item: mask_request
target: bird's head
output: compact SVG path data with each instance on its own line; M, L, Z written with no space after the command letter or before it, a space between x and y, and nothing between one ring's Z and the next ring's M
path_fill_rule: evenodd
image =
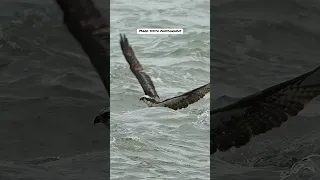
M147 95L143 95L139 100L140 101L146 102L145 103L153 100L153 98L151 98L151 97Z
M143 95L145 96L142 96L139 100L144 102L145 103L149 106L153 106L153 105L158 103L158 101L154 98L147 95Z
M109 108L107 109L102 110L100 114L94 118L94 126L97 123L104 123L108 128L110 124L110 112Z

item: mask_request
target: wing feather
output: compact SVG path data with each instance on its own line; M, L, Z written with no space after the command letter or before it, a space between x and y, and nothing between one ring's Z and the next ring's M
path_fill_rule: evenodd
M211 118L210 144L211 144L210 150L211 154L217 151L226 151L233 147L240 147L248 143L252 137L266 132L275 127L279 127L291 117L295 116L314 98L320 95L320 76L319 67L314 70L293 79L271 87L250 96L244 98L228 106L210 112Z
M183 94L179 96L174 97L169 99L167 99L161 102L162 106L170 108L175 110L185 108L191 104L192 104L198 101L202 98L209 92L210 92L210 83L190 91Z
M149 75L145 73L143 68L142 66L136 57L133 50L128 41L128 40L125 35L121 35L120 33L120 45L124 56L129 65L132 72L138 80L145 94L153 98L158 99L159 99L159 97L157 93L154 85Z
M110 95L110 64L109 39L110 41L109 24L106 20L107 18L109 21L109 17L105 18L96 7L94 3L90 0L80 0L76 1L70 0L56 0L56 1L64 12L64 23L67 27L69 31L74 37L81 45L83 50L89 57L91 62L101 79L108 93L108 98Z

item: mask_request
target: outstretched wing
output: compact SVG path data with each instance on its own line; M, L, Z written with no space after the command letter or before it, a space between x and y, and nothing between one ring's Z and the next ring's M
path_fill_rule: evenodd
M170 108L175 110L185 108L191 104L192 104L198 101L202 98L209 92L210 92L210 83L190 91L178 96L168 99L165 100L160 103L159 104L159 105Z
M56 0L60 7L64 13L64 23L67 27L69 31L80 44L81 44L82 48L89 57L91 62L101 79L103 83L108 94L108 101L110 96L110 66L109 39L110 41L109 25L106 20L110 17L104 18L91 0L80 0L76 1L70 0ZM110 115L109 102L107 102L107 109L100 117L104 117L101 121L110 129Z
M157 93L154 85L151 79L148 74L145 73L143 68L136 57L132 48L129 44L128 40L125 35L121 35L120 33L120 43L123 54L126 60L130 66L130 68L133 74L135 75L139 82L145 94L153 98L158 99L159 99L159 97Z
M108 93L108 98L110 95L110 64L109 39L110 41L109 25L106 20L110 17L104 18L91 0L80 0L76 1L70 0L56 0L59 5L64 13L64 22L67 27L69 31L80 44L81 44L82 48L89 57L91 62L101 79Z
M320 67L319 67L314 70L293 79L271 87L250 96L244 98L228 106L210 112L211 123L210 124L211 128L210 135L210 148L211 154L217 151L226 151L233 147L240 147L248 143L253 136L265 133L275 127L280 127L282 123L288 120L288 118L295 116L314 98L320 94L320 72L318 71Z

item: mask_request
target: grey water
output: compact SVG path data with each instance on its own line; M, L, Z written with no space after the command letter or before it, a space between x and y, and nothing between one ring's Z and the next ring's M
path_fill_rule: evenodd
M210 23L209 0L194 1L188 0L175 1L171 0L155 1L156 0L146 1L141 0L135 1L116 0L111 2L110 9L110 22L111 28L110 32L111 58L110 78L111 92L111 117L110 128L111 140L110 149L111 179L184 179L210 179L209 124L210 95L185 109L176 111L166 108L150 108L138 100L144 93L137 80L130 70L128 65L122 54L119 43L119 33L125 33L138 59L152 79L161 99L169 98L203 85L210 81ZM184 28L184 35L166 35L136 34L138 28Z
M279 1L271 0L219 0L211 2L211 58L211 88L212 109L228 104L237 99L305 73L319 66L320 28L320 5L318 1L306 0L308 1L288 0ZM267 133L254 138L249 144L241 148L215 154L211 159L211 179L232 180L236 179L251 180L255 179L262 180L310 180L320 179L320 129L319 98L316 98L296 117L283 124L282 128L277 128Z
M319 65L319 4L315 1L235 0L223 1L211 1L211 30L209 34L209 1L126 1L111 1L111 115L111 179L209 179L209 96L184 110L174 111L163 108L148 108L138 100L143 91L129 69L121 53L118 42L120 33L126 34L145 70L150 74L162 98L170 97L207 83L211 72L213 108L227 104L237 99L311 70ZM92 123L93 118L105 105L107 97L102 84L82 50L62 25L60 10L52 1L0 1L0 139L0 179L106 179L105 175L108 160L105 156L109 142L104 141L108 133L103 125L94 127ZM211 161L211 179L319 179L319 98L311 102L299 116L285 123L282 127L255 138L248 145L236 150L215 154ZM156 28L184 28L185 35L136 35L136 29L145 27ZM209 69L209 37L212 33L212 52L211 69ZM99 1L100 7L104 11L103 1Z
M80 180L97 179L108 179L109 161L107 156L109 147L109 133L104 126L93 126L93 119L108 102L108 96L100 80L82 49L65 28L62 22L62 12L53 1L1 0L0 5L0 142L0 180L18 179L31 180L35 179L54 180L76 179ZM108 6L100 2L101 9Z

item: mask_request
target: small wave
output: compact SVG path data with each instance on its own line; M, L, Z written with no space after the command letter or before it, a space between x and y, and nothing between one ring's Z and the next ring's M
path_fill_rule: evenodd
M296 179L307 180L318 179L320 176L320 156L319 154L315 154L306 157L294 164L290 170L282 171L280 176L281 180L292 180Z

